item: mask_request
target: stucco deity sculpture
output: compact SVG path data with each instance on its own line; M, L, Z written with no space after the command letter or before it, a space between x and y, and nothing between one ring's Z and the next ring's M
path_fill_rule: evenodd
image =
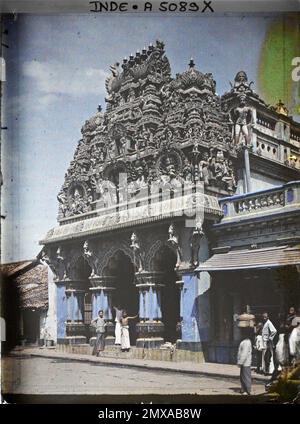
M67 273L67 260L61 246L60 246L57 248L56 255L57 271L58 270L57 274L60 280L66 280L68 276Z
M92 249L88 240L86 240L83 245L83 256L86 260L90 266L92 270L90 277L96 277L97 275L97 267L99 262L99 258L97 257Z
M199 251L201 238L205 235L204 234L202 226L202 221L201 223L200 221L196 223L195 227L192 231L190 242L191 253L190 266L194 267L199 265L198 255Z
M183 177L185 181L185 182L190 183L194 182L193 181L193 168L191 164L188 159L185 159L183 167Z
M239 93L253 93L253 90L251 89L251 85L253 84L252 80L249 84L247 74L243 71L239 71L236 75L234 80L234 84L230 83L232 88L232 92Z
M57 194L57 199L59 203L59 216L63 218L66 217L67 211L68 210L67 203L67 198L65 193L62 189L58 195Z
M246 96L240 96L240 103L238 107L234 109L233 113L234 117L234 144L237 145L242 143L242 137L244 137L245 143L247 145L249 145L251 141L250 133L250 129L254 123L253 112L251 108L246 105Z
M70 204L70 209L73 214L77 214L84 213L86 210L86 203L82 195L78 189L79 188L75 188L72 200Z
M199 164L200 180L204 182L204 185L207 186L209 185L209 156L207 152L204 152Z
M167 242L175 249L176 253L177 260L176 261L175 269L178 269L181 263L182 256L181 249L179 243L179 237L175 227L173 223L171 223L168 230L168 238Z
M116 186L110 181L106 179L103 179L102 175L101 175L97 177L99 178L92 177L91 182L99 198L100 202L104 208L110 207L116 204L117 202Z
M128 192L132 197L135 196L140 193L143 192L143 194L147 195L147 193L148 185L144 175L144 169L142 165L138 165L138 166L135 173L136 175L136 179L135 179L128 184Z
M177 191L181 189L184 181L178 174L176 171L176 168L171 158L167 158L165 162L165 165L163 170L162 171L161 180L161 184L160 184L163 190L168 190L173 194Z
M136 233L133 232L131 236L131 243L130 247L133 249L134 257L134 261L138 272L142 272L144 268L143 263L143 257L141 249L139 240L136 234Z

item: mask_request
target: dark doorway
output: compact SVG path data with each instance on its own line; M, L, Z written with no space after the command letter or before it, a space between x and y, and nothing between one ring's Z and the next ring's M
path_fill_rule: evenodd
M175 283L178 279L175 269L176 261L176 254L169 246L165 245L159 249L154 258L152 266L154 270L163 272L163 277L162 282L164 286L161 292L162 320L164 324L165 331L164 337L165 341L175 343L178 338L178 334L176 329L178 321L180 323L180 293Z
M115 276L116 280L115 285L115 289L112 296L112 302L114 306L119 306L127 311L128 315L131 316L138 314L139 308L139 303L138 290L135 286L134 281L134 266L131 261L130 257L125 254L122 250L118 250L110 260L104 274ZM130 335L131 345L135 344L136 338L136 332L135 325L138 320L130 321Z
M31 344L36 345L39 343L40 331L40 314L38 310L24 309L22 313L23 313L23 331L24 339L26 344Z

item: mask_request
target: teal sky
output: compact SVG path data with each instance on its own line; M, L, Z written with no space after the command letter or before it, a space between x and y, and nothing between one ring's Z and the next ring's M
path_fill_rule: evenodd
M63 182L65 173L81 135L80 130L85 120L95 113L99 102L105 109L105 88L104 83L110 65L139 50L158 39L164 40L173 75L186 70L190 57L194 58L197 68L204 72L212 72L217 83L217 93L222 94L230 89L229 83L241 68L246 71L250 80L257 81L258 66L260 51L268 26L274 17L258 16L241 17L199 16L124 15L106 16L84 15L39 16L19 15L16 21L7 23L9 34L9 48L6 53L7 69L7 79L4 96L5 108L4 125L8 127L2 144L2 169L4 180L2 206L2 214L7 216L2 223L2 262L6 262L32 258L36 256L40 249L38 241L43 238L49 229L55 226L58 206L56 196Z

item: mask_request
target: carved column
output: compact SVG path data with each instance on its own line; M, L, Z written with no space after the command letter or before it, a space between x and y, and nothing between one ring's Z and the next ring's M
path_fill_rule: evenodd
M243 146L244 148L244 174L246 190L246 193L248 193L252 191L251 182L250 162L249 155L249 147L247 146Z
M195 272L195 264L203 262L209 257L209 248L207 238L200 227L192 232L200 230L199 235L196 234L197 243L194 251L189 252L188 247L194 248L191 244L191 237L190 230L185 232L183 236L186 247L184 251L192 254L184 255L181 267L176 271L180 278L177 283L181 291L180 301L181 331L181 336L177 342L177 348L187 350L203 352L203 358L206 353L210 335L210 288L211 276L206 272L202 272L197 275Z
M164 329L164 325L162 321L161 302L161 288L163 287L162 280L163 273L159 272L154 272L143 271L136 274L136 286L139 291L139 314L140 322L136 325L137 335L137 339L136 343L137 347L150 348L158 348L164 341L163 337Z
M57 343L62 344L67 343L66 338L66 334L67 310L67 306L66 285L66 281L55 279L56 289L56 296L57 330Z
M82 288L84 283L83 281L78 281L66 280L66 288L65 290L67 309L66 339L68 343L73 344L79 344L86 343L86 328L84 322L84 300L85 290Z
M114 335L114 328L112 310L112 301L111 299L113 290L115 290L114 284L115 284L115 276L94 276L89 278L92 286L90 290L92 293L92 319L95 319L98 315L99 310L103 310L104 319L107 321L105 344L108 345L114 345L115 338ZM90 344L93 344L95 340L95 331L94 327L90 327L92 336L90 340Z
M177 344L181 342L182 338L182 328L183 312L184 292L184 282L182 278L182 276L179 271L179 274L181 278L181 279L175 282L176 286L180 293L180 320L176 325L177 340L176 342Z

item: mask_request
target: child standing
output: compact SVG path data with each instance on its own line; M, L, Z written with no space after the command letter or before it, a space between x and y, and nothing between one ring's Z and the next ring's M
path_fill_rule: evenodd
M256 335L255 338L255 342L256 362L256 373L262 373L262 353L264 345L263 346L262 333L263 324L260 322L256 325L255 331Z

